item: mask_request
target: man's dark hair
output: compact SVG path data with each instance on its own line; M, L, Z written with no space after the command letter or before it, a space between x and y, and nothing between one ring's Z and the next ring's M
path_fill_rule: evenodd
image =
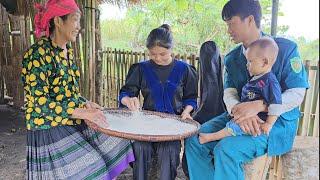
M260 4L258 0L231 0L227 2L223 8L222 13L222 18L224 21L228 21L229 20L233 17L235 16L239 16L241 19L242 20L247 17L251 15L253 16L256 24L257 29L258 28L260 28L261 18L262 17L261 8Z

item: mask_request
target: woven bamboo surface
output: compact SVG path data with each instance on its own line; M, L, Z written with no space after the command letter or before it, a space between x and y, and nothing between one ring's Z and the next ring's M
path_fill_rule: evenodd
M99 131L103 133L108 135L122 138L127 139L141 141L155 142L166 141L170 141L181 140L191 136L197 133L200 127L199 123L193 120L181 120L180 116L169 114L151 111L142 110L143 113L147 115L155 115L164 118L172 119L173 120L177 120L181 122L190 124L194 126L195 126L195 130L183 133L184 134L168 135L156 135L136 134L124 132L121 132L101 127L98 128ZM112 114L121 114L125 116L130 116L132 112L130 110L126 109L107 108L103 111ZM166 120L168 119L163 119Z

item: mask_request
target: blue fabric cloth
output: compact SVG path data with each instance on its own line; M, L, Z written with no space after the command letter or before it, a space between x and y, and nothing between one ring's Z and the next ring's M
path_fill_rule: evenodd
M150 61L144 61L146 62L141 62L142 70L143 68L144 77L146 77L146 81L148 86L151 90L151 94L155 104L156 111L174 114L175 112L172 103L173 98L175 93L176 93L176 89L180 82L183 75L187 70L187 67L185 63L181 61L175 61L175 63L171 73L169 76L167 81L162 83L161 82L158 78L155 72L154 72ZM184 106L189 105L193 106L194 109L196 109L196 100L194 99L185 99L183 102Z
M271 104L281 104L282 102L281 88L279 83L275 75L271 72L269 72L254 80L251 80L247 83L246 83L242 89L240 102L247 102L257 100L263 100L266 104L270 105ZM262 112L258 114L261 119L265 121L267 117L267 112Z
M254 80L250 80L242 89L241 98L241 102L245 102L257 100L261 99L265 101L268 104L280 104L282 103L281 92L281 88L279 83L275 76L272 72L269 72Z
M198 135L186 139L185 144L185 150L189 172L190 180L218 180L225 179L229 180L244 179L243 163L249 162L249 161L266 153L268 137L266 135L262 135L255 137L246 135L240 136L232 136L224 138L219 141L215 141L204 144L199 144ZM203 124L200 130L201 133L209 133L216 132L224 128L229 121L228 113L223 113L223 114Z
M197 107L196 100L198 96L197 89L197 73L194 67L183 62L182 61L174 60L168 65L164 66L158 65L151 60L131 65L127 75L125 85L120 89L119 100L120 107L126 107L121 102L122 97L137 97L142 94L143 98L143 102L142 109L152 111L156 111L179 114L180 115L183 111L186 105L191 105L195 111Z
M243 132L239 125L232 121L228 121L230 122L227 122L226 127L226 129L230 134L234 136L238 136L246 134L246 133Z

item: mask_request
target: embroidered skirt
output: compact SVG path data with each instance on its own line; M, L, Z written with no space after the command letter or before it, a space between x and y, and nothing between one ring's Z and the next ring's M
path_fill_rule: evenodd
M131 141L105 135L89 128L85 125L78 125L76 126L59 126L44 130L28 131L27 136L27 179L103 179L110 180L119 175L124 170L125 170L130 162L134 161L134 157L130 142Z

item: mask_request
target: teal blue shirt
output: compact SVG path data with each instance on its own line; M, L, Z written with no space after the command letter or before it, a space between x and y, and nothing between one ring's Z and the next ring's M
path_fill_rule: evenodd
M297 45L292 41L282 38L273 38L279 47L279 51L277 59L273 66L272 70L280 84L282 92L292 88L309 88L306 72L302 61L300 57ZM298 121L300 116L300 112L298 106L292 110L282 114L280 118L275 123L269 135L268 146L268 154L270 156L283 154L291 150L296 133ZM242 45L240 45L227 54L224 61L225 65L224 88L236 88L240 98L241 95L242 88L249 80L249 73L246 66L247 61L242 51Z

